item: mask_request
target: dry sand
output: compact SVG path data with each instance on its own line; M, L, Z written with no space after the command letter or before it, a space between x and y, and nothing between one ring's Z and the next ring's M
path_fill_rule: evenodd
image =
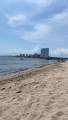
M20 72L3 77L0 77L0 120L68 120L68 62L64 62L66 63L59 63L51 65L45 66L45 67L28 70L21 72Z

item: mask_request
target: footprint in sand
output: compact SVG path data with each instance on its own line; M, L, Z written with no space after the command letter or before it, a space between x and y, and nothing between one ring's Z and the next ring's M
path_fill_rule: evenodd
M59 120L59 117L63 116L65 114L61 111L58 111L53 117L52 115L52 120Z
M60 117L61 116L65 114L61 111L58 111L56 114L56 116Z

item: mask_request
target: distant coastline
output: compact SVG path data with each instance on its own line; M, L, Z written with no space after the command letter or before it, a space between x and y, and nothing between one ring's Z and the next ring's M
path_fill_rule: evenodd
M64 59L68 60L68 58L66 57L51 57L51 56L43 58L39 56L41 55L39 54L35 54L37 55L36 57L34 53L33 55L29 56L31 55L26 56L20 55L1 55L0 57L13 57L26 58L37 58L50 60L55 60Z

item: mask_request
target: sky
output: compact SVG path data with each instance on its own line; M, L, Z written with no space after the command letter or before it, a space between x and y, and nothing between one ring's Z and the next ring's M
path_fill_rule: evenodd
M49 48L50 52L50 56L55 56L68 57L68 0L30 0L0 0L0 55L16 55L22 53L22 54L25 53L40 53L41 48Z

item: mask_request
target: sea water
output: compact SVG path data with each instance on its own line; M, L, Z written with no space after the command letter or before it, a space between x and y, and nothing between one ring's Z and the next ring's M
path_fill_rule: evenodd
M0 55L0 75L5 75L9 73L18 72L16 71L24 70L30 68L39 67L44 65L51 64L57 62L54 60L49 60L38 58L28 58L14 57L7 57L5 56L1 57Z

